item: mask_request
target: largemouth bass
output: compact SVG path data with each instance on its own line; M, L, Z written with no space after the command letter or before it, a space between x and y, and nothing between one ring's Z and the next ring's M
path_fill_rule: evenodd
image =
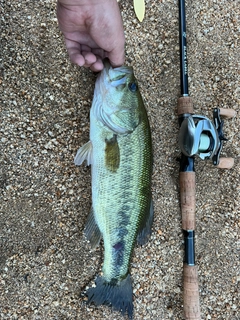
M153 210L151 196L152 150L150 129L146 111L131 67L122 66L114 69L106 62L103 70L96 80L94 96L90 113L90 140L78 150L75 159L75 164L80 165L86 160L88 165L91 165L92 187L92 208L85 229L86 236L94 248L98 244L102 236L104 243L104 259L102 271L103 275L96 278L96 287L90 288L87 292L89 302L93 302L97 305L105 304L111 306L132 318L133 313L132 290L131 280L129 272L131 255L136 241L142 245L146 242L150 234L153 217Z

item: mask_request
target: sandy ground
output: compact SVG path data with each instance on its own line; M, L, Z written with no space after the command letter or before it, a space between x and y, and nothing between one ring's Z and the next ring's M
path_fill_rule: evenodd
M84 289L90 285L101 268L102 247L92 252L81 235L91 204L90 181L90 169L86 167L76 167L72 161L79 146L88 141L89 127L89 114L93 93L95 75L87 70L71 65L67 56L62 37L58 29L55 13L55 0L13 1L1 0L0 105L1 124L0 131L0 312L0 319L122 319L121 315L106 307L85 306ZM230 140L224 144L223 154L235 158L235 167L230 170L215 169L210 162L196 161L197 201L196 258L199 270L199 279L202 319L239 319L239 216L240 193L239 186L239 37L239 1L190 1L186 3L187 17L190 90L196 113L211 117L213 107L234 108L238 116L225 122L225 134ZM183 240L181 229L178 176L180 151L177 143L178 127L176 105L180 92L179 73L178 22L178 1L146 1L146 15L142 25L136 20L131 1L122 1L120 5L126 34L126 64L134 67L149 116L152 130L154 151L153 194L155 209L155 217L152 237L147 245L135 249L131 265L134 293L135 319L183 319L182 282Z

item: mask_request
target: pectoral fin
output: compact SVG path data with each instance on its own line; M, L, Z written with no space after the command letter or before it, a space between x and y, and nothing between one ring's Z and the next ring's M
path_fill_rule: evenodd
M94 212L92 207L91 210L87 219L86 225L84 231L84 233L87 239L90 243L92 247L93 248L97 247L101 239L101 233L97 225L94 216Z
M112 172L116 172L119 167L120 161L120 152L116 134L115 133L111 139L105 139L105 163L107 168Z
M86 159L88 165L92 164L92 145L91 141L89 141L81 147L79 149L77 152L76 157L75 155L74 161L75 165L81 165Z
M151 234L151 229L153 221L154 213L153 207L153 203L151 199L151 201L150 208L148 216L146 218L145 222L141 228L140 229L137 238L137 243L141 245L144 245L148 240Z

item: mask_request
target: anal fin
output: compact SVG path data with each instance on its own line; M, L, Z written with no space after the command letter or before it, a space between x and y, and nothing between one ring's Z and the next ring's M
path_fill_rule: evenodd
M84 233L87 239L90 243L92 248L93 248L97 247L101 239L101 233L98 226L97 225L94 216L94 212L92 207L91 210L87 219L86 225L84 231Z
M148 240L151 234L151 229L153 221L154 215L153 202L151 198L151 200L149 214L148 214L144 223L140 229L137 238L137 243L141 245L144 245Z

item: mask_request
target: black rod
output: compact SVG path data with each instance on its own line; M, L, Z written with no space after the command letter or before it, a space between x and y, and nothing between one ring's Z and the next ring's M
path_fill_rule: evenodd
M195 180L194 157L185 156L182 152L180 163L180 198L181 204L182 226L184 237L184 252L185 254L183 266L183 307L185 320L201 320L199 295L197 266L195 264L195 244L194 233L196 222L196 216L195 212L196 208L195 204L196 200L195 187ZM177 110L179 119L179 125L181 126L182 121L194 113L192 101L188 94L188 73L187 50L186 28L185 13L185 0L179 0L179 31L180 53L181 94L181 96L178 100L178 105Z
M187 51L187 47L186 30L185 9L185 1L183 0L179 0L179 33L180 53L180 69L181 75L180 73L181 79L181 95L184 96L188 96L188 72Z

